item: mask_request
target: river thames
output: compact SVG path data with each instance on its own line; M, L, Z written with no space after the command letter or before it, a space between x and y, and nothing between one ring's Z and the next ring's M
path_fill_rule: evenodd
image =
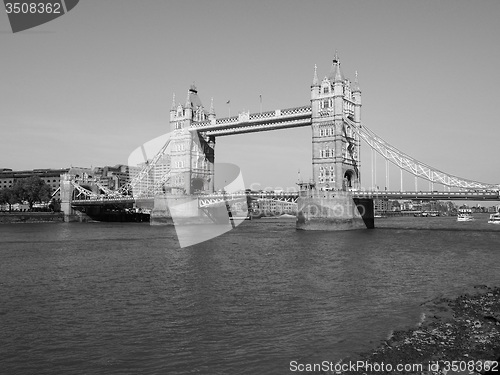
M290 374L290 361L305 363L333 361L375 348L395 329L412 328L419 322L422 312L421 304L435 297L456 295L477 284L500 286L500 226L486 224L488 216L476 214L476 222L458 223L454 217L421 218L403 217L376 220L377 229L340 232L296 231L293 220L255 220L246 222L224 235L188 248L180 248L173 227L159 227L132 223L6 224L0 226L0 369L6 374Z

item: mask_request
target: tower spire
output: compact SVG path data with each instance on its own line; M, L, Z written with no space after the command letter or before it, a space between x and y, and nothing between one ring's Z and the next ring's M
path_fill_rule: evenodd
M172 105L171 109L174 110L175 110L176 106L175 101L175 93L173 93Z
M185 108L190 108L192 107L190 98L191 90L188 90L185 106Z
M314 70L314 75L313 79L312 86L313 87L319 86L319 82L317 74L317 66L315 63Z
M337 50L335 50L335 54L332 63L329 75L328 74L328 78L331 82L342 81L343 81L344 78L342 73L340 69L340 61L339 59Z
M339 51L335 50L335 53L333 61L334 64L339 64L338 52Z
M340 67L340 61L339 59L337 50L336 49L335 54L333 61L332 61L335 67L335 71L334 80L336 82L345 80L344 79Z
M355 71L355 79L352 88L352 92L359 92L361 91L359 85L358 77L358 73L359 72Z
M215 113L213 101L213 96L211 99L211 102L209 114L214 115Z

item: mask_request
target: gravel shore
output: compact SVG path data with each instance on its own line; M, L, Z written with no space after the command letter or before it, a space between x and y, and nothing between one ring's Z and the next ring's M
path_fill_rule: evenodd
M345 359L334 368L339 369L341 364L345 365L360 361L373 366L353 369L344 366L345 371L328 371L324 374L416 374L420 375L441 374L500 374L500 365L490 364L496 368L496 372L485 372L485 361L498 361L500 356L500 287L475 286L470 292L453 299L445 298L439 298L423 303L422 307L424 311L422 322L415 329L394 332L389 339L373 352L363 354L358 357ZM407 366L413 364L422 364L421 368ZM397 365L407 365L406 369L400 367L396 371Z

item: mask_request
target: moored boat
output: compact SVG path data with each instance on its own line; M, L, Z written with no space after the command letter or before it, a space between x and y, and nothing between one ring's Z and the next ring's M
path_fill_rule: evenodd
M469 208L461 208L463 209L459 209L458 212L457 221L462 222L473 221L475 220L473 216L472 215L472 210Z
M500 213L495 213L497 214L490 214L490 217L488 221L488 224L496 224L500 225Z
M499 224L500 226L500 206L497 206L497 212L493 214L490 214L489 221L488 219L488 224Z

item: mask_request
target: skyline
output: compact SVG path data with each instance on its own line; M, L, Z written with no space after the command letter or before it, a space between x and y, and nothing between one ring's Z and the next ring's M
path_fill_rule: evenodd
M7 74L0 91L2 142L0 150L0 168L21 169L79 167L125 164L130 153L140 145L167 132L173 93L177 102L183 103L189 86L194 82L204 105L208 110L212 96L218 119L243 111L260 112L260 95L263 111L308 105L314 68L317 64L320 81L328 73L332 59L337 49L344 75L352 81L358 70L363 104L362 123L400 150L436 168L461 177L488 183L500 183L500 173L495 169L496 141L500 136L497 120L500 80L500 50L495 42L500 29L496 19L500 5L493 1L394 2L320 1L312 3L299 1L244 2L240 1L192 1L161 3L108 0L82 2L65 16L31 30L12 35L4 12L0 17L0 38L6 59L0 65ZM232 162L242 169L246 186L257 183L264 187L294 187L299 169L303 179L311 178L311 132L308 127L216 138L216 162ZM366 186L371 178L368 145L362 144L362 185ZM379 156L377 185L384 185L383 164ZM399 187L399 175L393 168L389 175L397 177L393 187ZM405 175L405 186L414 186L413 178Z

